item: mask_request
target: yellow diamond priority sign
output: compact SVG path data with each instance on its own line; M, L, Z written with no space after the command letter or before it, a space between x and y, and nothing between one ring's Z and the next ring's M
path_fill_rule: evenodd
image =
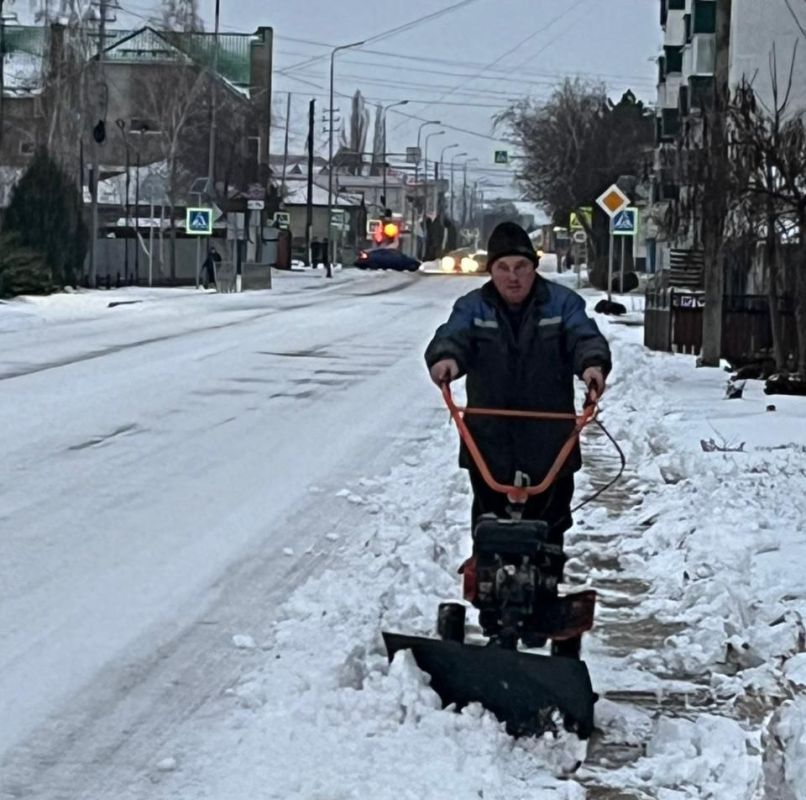
M617 185L613 184L596 200L597 204L612 218L629 205L629 199Z

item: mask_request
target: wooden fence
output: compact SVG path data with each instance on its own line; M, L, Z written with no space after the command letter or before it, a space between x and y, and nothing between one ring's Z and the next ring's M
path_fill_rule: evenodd
M653 350L698 355L702 347L702 319L705 302L703 292L690 291L668 288L647 291L646 298L644 345ZM756 362L772 356L772 334L768 298L756 295L725 296L723 303L722 356L735 366ZM791 302L784 298L781 303L784 351L786 355L797 353L796 324Z

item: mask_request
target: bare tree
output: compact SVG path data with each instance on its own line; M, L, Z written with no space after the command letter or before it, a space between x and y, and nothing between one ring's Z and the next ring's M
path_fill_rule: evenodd
M776 365L780 369L784 368L788 354L784 352L781 310L782 273L780 267L780 240L792 226L792 198L782 192L782 182L779 162L798 163L799 155L783 149L797 140L789 135L792 124L797 124L789 113L798 47L796 43L792 56L786 85L782 89L778 72L777 52L774 44L770 57L770 77L772 104L768 107L757 97L752 81L745 78L737 89L730 108L731 166L735 186L741 187L741 198L733 212L734 228L751 232L761 231L763 235L763 259Z
M727 193L729 166L727 139L727 118L730 99L729 81L730 31L732 8L732 0L717 0L716 19L716 56L713 105L712 111L704 116L703 145L704 157L702 164L705 171L701 199L702 225L701 234L705 265L704 279L705 289L705 306L703 312L703 344L700 359L701 366L719 367L722 348L722 328L724 281L724 234L728 211Z
M166 169L166 195L168 203L171 246L170 257L170 277L176 279L176 240L175 209L185 204L187 192L194 176L187 166L190 156L185 140L193 128L206 130L207 116L205 72L189 64L177 64L162 69L162 80L154 75L141 76L134 82L133 95L144 119L149 121L152 128L150 135L157 142L160 154Z
M550 210L558 224L566 224L571 212L575 212L587 232L594 258L594 270L600 277L606 270L608 239L607 220L597 211L591 224L582 209L593 204L598 195L621 177L641 175L654 139L654 116L628 91L617 104L609 100L605 85L567 79L555 89L547 101L539 103L529 100L520 101L496 118L496 125L506 128L523 155L518 178L528 198Z
M204 28L203 20L198 10L198 0L162 0L160 14L151 20L155 25L164 30L183 32L202 32Z

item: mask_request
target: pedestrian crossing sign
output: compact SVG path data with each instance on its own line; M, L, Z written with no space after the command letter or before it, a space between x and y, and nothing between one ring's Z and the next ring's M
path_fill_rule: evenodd
M612 234L619 236L629 236L633 237L637 235L638 218L637 209L633 207L628 207L617 213L612 219Z
M193 235L212 235L213 229L213 217L212 208L188 208L186 211L186 233Z

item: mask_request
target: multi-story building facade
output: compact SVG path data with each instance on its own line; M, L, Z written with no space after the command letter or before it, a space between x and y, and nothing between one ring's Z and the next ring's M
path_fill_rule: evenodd
M702 259L698 244L701 240L695 184L701 174L703 114L713 103L717 12L717 0L660 0L660 20L664 33L663 49L658 58L658 95L656 111L656 146L652 201L652 223L649 227L647 244L655 271L663 271L692 288L700 282ZM744 78L751 82L762 107L773 109L771 69L775 63L781 96L787 91L790 69L794 68L788 111L789 115L806 112L806 3L789 4L784 0L733 0L729 46L729 87L733 93Z
M694 167L700 151L703 111L712 103L716 47L716 0L660 0L662 25L664 32L663 50L658 59L658 97L656 111L656 147L652 202L652 222L648 231L648 259L655 272L669 270L673 267L690 268L689 282L698 282L701 260L697 250L696 212L687 201L691 198L690 182L696 171ZM693 216L689 224L680 224L681 215Z

